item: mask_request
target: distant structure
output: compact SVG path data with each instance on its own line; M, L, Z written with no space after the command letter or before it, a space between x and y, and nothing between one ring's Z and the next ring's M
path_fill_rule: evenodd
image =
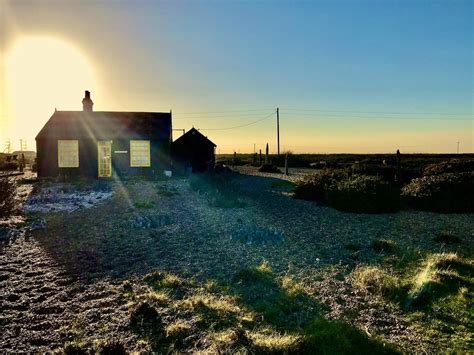
M215 151L216 145L206 137L193 127L193 128L180 137L172 143L173 162L176 170L198 172L205 172L213 169L215 162Z
M114 175L146 175L151 176L163 173L170 168L170 152L172 125L171 113L147 112L121 112L93 111L93 102L90 96L90 92L86 91L82 102L84 111L55 111L51 117L36 137L38 177L81 176L100 178L110 178Z
M172 158L176 160L176 167L189 168L194 172L206 171L213 168L215 160L215 145L194 128L172 143L172 112L125 112L93 111L93 102L89 91L85 91L85 96L82 101L83 111L55 111L36 137L37 158L36 158L38 178L51 178L63 176L80 176L104 179L120 176L142 175L151 177L161 175L173 168Z

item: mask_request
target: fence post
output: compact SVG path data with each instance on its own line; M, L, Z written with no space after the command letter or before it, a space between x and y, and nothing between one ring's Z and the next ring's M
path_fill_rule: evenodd
M285 175L288 175L288 153L286 153L285 156Z

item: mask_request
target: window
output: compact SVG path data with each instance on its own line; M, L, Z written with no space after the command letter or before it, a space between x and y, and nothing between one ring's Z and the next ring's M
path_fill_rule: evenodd
M75 168L79 167L79 144L78 140L58 140L58 166L61 168Z
M130 140L130 167L151 167L150 156L150 141L144 140Z

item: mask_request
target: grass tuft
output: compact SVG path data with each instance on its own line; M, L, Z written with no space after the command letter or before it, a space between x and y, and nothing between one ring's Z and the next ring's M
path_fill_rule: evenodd
M397 252L397 244L393 240L385 239L377 239L372 242L372 247L376 252L381 253L390 253L392 254Z
M460 238L453 233L451 232L443 232L439 234L434 238L434 240L435 242L447 244L458 244L462 242L461 238Z
M390 293L400 285L398 279L381 268L373 266L364 266L362 267L358 267L352 274L352 280L354 285L359 288L365 289L370 292L379 294L386 295Z

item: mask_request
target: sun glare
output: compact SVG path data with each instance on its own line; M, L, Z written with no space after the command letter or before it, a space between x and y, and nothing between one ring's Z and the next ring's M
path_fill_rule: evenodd
M86 57L74 46L60 39L40 36L25 36L18 39L7 51L5 64L6 90L5 117L3 139L11 139L14 144L19 138L26 138L33 149L34 146L33 138L52 114L55 108L67 110L76 110L81 109L81 98L85 89L95 90L97 86L92 67Z

